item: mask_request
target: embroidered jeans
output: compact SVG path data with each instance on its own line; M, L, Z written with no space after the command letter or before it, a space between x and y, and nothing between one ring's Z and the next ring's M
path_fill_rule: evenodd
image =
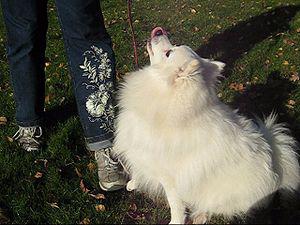
M111 40L104 26L99 0L56 0L56 4L65 44L65 48L67 53L69 66L72 76L73 86L80 118L86 139L87 147L91 150L98 150L112 145L113 132L114 106L114 101L113 94L115 90L115 59L111 44ZM47 0L1 0L2 9L7 30L7 52L10 68L11 79L14 91L16 106L16 117L17 123L21 126L34 126L40 124L44 113L45 81L45 75L44 70L47 24Z

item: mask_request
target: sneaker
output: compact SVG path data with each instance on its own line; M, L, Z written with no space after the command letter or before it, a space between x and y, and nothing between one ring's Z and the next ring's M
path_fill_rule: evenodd
M125 187L128 180L127 176L124 170L124 169L119 161L113 158L112 159L111 152L112 148L110 147L111 148L107 148L97 151L95 151L95 158L97 162L98 168L98 170L99 184L102 190L107 191L113 191L121 189Z
M40 139L42 135L42 128L39 126L27 127L23 127L19 126L19 130L17 131L13 137L14 140L18 142L19 146L20 146L25 150L29 152L34 151L40 150L41 148L41 141Z

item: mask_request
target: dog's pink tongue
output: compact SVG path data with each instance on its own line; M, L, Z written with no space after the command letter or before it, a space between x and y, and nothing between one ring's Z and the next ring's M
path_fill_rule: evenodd
M151 33L151 38L156 37L154 36L167 35L167 33L164 29L160 27L157 27L153 29Z

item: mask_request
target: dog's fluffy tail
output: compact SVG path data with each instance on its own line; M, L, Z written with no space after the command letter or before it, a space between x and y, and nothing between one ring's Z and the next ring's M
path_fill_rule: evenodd
M265 136L269 141L271 145L274 165L274 168L277 172L281 180L280 184L279 189L284 190L288 192L294 192L298 190L300 183L300 169L298 159L298 155L296 151L298 147L297 141L290 135L290 131L284 124L280 123L276 123L277 117L276 113L272 113L265 119L264 123L265 127L264 132Z

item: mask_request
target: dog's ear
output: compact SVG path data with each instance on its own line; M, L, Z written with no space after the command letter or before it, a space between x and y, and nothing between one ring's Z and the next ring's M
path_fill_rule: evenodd
M178 77L182 77L187 76L194 73L198 71L200 67L200 61L196 59L193 59L193 60L187 63L181 68L179 69L178 73Z
M220 71L218 72L222 72L224 69L226 65L225 63L219 61L215 61L211 60L210 62L216 66L218 67L216 68Z

